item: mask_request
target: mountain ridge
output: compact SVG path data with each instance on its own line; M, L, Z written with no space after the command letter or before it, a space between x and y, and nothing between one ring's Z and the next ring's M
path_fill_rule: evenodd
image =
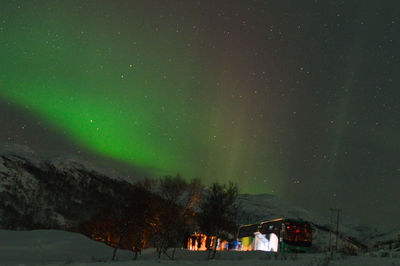
M123 203L123 197L130 192L131 183L116 174L111 177L100 169L83 160L67 156L63 157L47 158L43 157L28 147L20 145L0 145L0 228L18 230L45 229L67 229L78 225L86 220L93 218L96 214L96 210L102 204L107 204L108 199L116 199ZM329 219L287 202L274 195L266 194L239 194L238 201L242 208L238 218L238 224L259 223L263 221L279 218L290 218L308 221L322 228L331 228ZM379 231L375 228L357 224L351 225L342 223L340 232L347 237L355 238L364 243L371 242L372 238L384 240L394 238L395 234L387 236L391 233ZM317 240L323 245L327 245L327 229L318 233Z

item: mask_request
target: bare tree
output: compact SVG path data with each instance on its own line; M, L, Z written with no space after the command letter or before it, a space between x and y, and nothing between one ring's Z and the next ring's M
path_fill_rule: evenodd
M119 231L119 236L117 244L114 249L112 260L116 260L116 251L120 248L123 241L128 242L127 246L131 247L134 254L134 259L136 259L145 245L146 234L149 235L149 232L154 232L154 229L157 218L157 203L158 201L152 193L151 183L147 181L141 182L134 185L132 193L129 199L124 203L126 204L118 214L119 216L118 222L116 226Z
M132 222L134 232L132 248L135 254L134 258L136 261L138 254L140 254L145 245L146 234L154 233L154 225L157 219L156 217L158 212L157 205L157 200L152 192L152 183L148 180L144 180L146 181L136 184L134 192L136 194L132 198L131 207L130 211L133 217Z
M227 185L223 185L215 182L207 192L200 204L200 210L198 216L198 221L201 231L208 236L206 245L208 250L213 250L212 254L208 253L208 258L215 258L217 246L217 239L221 237L226 233L234 231L236 227L235 223L238 209L236 203L236 199L238 195L238 185L231 182ZM215 239L211 248L210 246L210 236L215 236Z
M195 213L192 210L199 198L201 185L199 180L192 180L192 182L188 184L180 175L174 177L170 176L166 176L159 180L159 194L163 200L161 204L162 206L156 233L155 238L155 244L159 258L163 253L169 258L173 260L175 254L176 248L183 245L185 236L194 226L194 222L191 222L191 214ZM173 248L172 255L168 254L167 251L169 248Z

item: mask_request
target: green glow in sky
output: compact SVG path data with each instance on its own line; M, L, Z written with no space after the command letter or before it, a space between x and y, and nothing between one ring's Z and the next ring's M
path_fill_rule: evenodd
M326 212L330 207L341 208L344 213L353 213L368 220L372 218L381 223L384 216L391 227L398 200L400 143L397 136L400 131L399 26L400 1L290 1L246 1L112 0L2 0L0 7L0 142L22 144L56 153L75 153L107 168L114 167L131 176L179 174L188 179L198 177L206 183L236 181L242 193L274 193L284 199Z
M279 189L278 180L283 171L274 158L273 142L264 126L257 126L257 115L248 99L242 97L237 90L245 85L238 84L235 74L227 74L226 69L237 63L218 54L213 47L204 48L204 41L192 28L180 33L174 24L157 17L147 17L148 24L143 22L145 16L136 10L129 17L113 15L95 8L89 15L74 5L52 6L51 10L37 8L26 3L22 10L16 10L13 16L7 17L2 33L3 46L0 51L1 85L0 97L13 104L27 110L58 130L66 133L70 140L98 155L109 157L149 169L155 174L162 172L179 173L188 178L201 177L207 182L215 180L239 182L243 192L271 192Z

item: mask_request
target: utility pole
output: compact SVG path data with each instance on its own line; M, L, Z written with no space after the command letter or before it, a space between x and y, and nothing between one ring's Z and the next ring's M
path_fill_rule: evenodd
M329 251L331 259L333 258L332 243L331 245L332 241L332 226L333 228L332 223L333 225L332 216L332 212L331 210L330 220L329 235Z
M341 210L342 209L337 209L331 208L330 210L333 214L333 212L337 212L337 217L336 232L336 236L335 251L339 250L338 249L338 245L339 229L339 218ZM332 255L332 248L331 250L331 257Z

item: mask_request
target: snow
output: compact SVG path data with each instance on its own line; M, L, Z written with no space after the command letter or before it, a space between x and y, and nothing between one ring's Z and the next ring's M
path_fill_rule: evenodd
M312 214L308 211L302 208L289 203L273 195L265 194L252 195L248 194L241 194L238 198L241 203L242 208L246 211L246 215L251 217L248 221L243 221L244 224L249 223L257 223L278 218L288 218L301 219L309 221L315 221L315 222L323 220L322 218Z
M400 226L399 228L395 228L387 231L388 232L383 233L374 239L376 241L380 241L382 242L392 240L398 240L400 243Z
M0 173L7 173L7 169L8 170L4 165L4 161L0 156Z
M24 231L0 231L0 265L63 265L67 263L74 265L89 265L95 262L99 265L109 265L113 249L99 242L93 241L81 235L72 233L52 230ZM207 261L205 252L193 252L177 250L175 263L166 258L158 261L154 250L146 250L139 258L136 265L170 265L174 264L187 265L266 265L326 265L327 255L321 252L327 251L330 234L325 230L314 230L313 235L313 250L320 253L294 255L290 254L278 254L277 256L262 252L217 252L218 259L211 261ZM106 176L110 176L106 171L96 168L90 163L80 158L60 154L56 157L49 157L45 160L26 146L9 144L0 146L0 177L4 177L0 185L0 192L6 190L18 181L13 195L28 202L34 199L37 185L37 179L19 165L27 162L40 168L45 162L49 162L60 171L68 171L73 178L80 178L80 173L73 169L79 169L101 173ZM259 223L263 221L279 218L292 218L305 220L326 227L330 225L328 217L316 214L289 203L273 195L255 195L243 194L238 197L244 211L239 216L241 224ZM362 243L372 248L378 241L382 243L386 241L400 239L400 229L386 230L376 227L354 224L340 224L340 233L346 236L352 236ZM353 257L345 257L337 256L328 265L399 265L400 251L377 250L361 256ZM112 264L121 265L131 265L132 252L127 251L119 251L119 262ZM68 222L62 214L54 212L54 219L58 225L64 225ZM16 166L8 167L2 156L13 162ZM16 205L17 211L26 212L25 205ZM339 240L339 249L345 245ZM384 244L378 248L388 248ZM117 174L113 173L113 177L118 179ZM331 242L335 242L334 235Z
M243 212L239 214L239 224L252 224L279 218L288 218L304 220L327 228L331 228L332 224L329 217L312 212L288 202L281 198L267 194L252 195L248 194L242 194L238 196ZM371 246L378 240L400 239L400 229L391 230L378 225L369 225L353 223L340 223L340 234L347 237L351 237L363 244L367 246ZM313 246L320 251L328 250L329 236L329 232L320 230L314 228L313 237ZM343 242L339 239L339 248L343 248ZM335 242L335 238L333 235L333 242Z
M64 155L60 155L56 157L52 157L51 159L47 159L51 164L59 170L61 170L67 172L71 170L72 169L84 170L89 172L93 171L104 175L114 179L120 179L120 178L116 172L113 172L106 169L100 168L95 166L91 163L84 159L79 157L66 154Z
M54 152L44 152L38 153L33 150L29 147L24 145L8 143L0 143L0 155L4 155L8 157L12 157L15 161L23 159L38 167L40 167L42 163L48 162L59 170L64 171L69 171L72 169L85 170L89 172L92 171L106 176L115 179L120 180L125 179L114 169L98 166L94 164L79 156L65 153L60 153L54 154ZM0 157L0 172L6 171L7 169L3 164L3 162Z
M40 165L40 160L37 155L35 151L28 147L23 145L8 143L3 143L1 144L0 145L0 155L6 155L14 157L17 157L14 159L23 158L27 160L36 165Z
M0 230L0 265L4 266L19 265L67 265L82 266L91 265L95 266L110 265L122 266L127 265L132 265L132 252L118 250L118 261L114 262L110 260L113 250L112 248L76 233L53 230L15 231ZM327 253L294 254L290 253L270 253L258 251L254 252L246 252L226 251L218 252L215 260L207 260L207 252L195 252L178 249L175 261L171 261L165 257L158 259L154 248L143 251L134 264L139 266L156 265L227 265L231 266L248 265L305 265L349 265L353 266L364 265L392 265L400 265L400 252L377 251L360 256L345 256L341 254L334 254L332 261Z
M2 153L9 154L17 154L24 155L30 157L35 157L36 155L35 151L34 151L30 148L24 145L9 143L4 143L0 145L0 151L2 151Z
M104 260L110 258L112 252L111 248L102 243L93 241L82 235L75 233L53 230L16 231L0 230L0 265L42 265L49 264L56 265L70 263L74 261L85 262L90 262L93 260Z

